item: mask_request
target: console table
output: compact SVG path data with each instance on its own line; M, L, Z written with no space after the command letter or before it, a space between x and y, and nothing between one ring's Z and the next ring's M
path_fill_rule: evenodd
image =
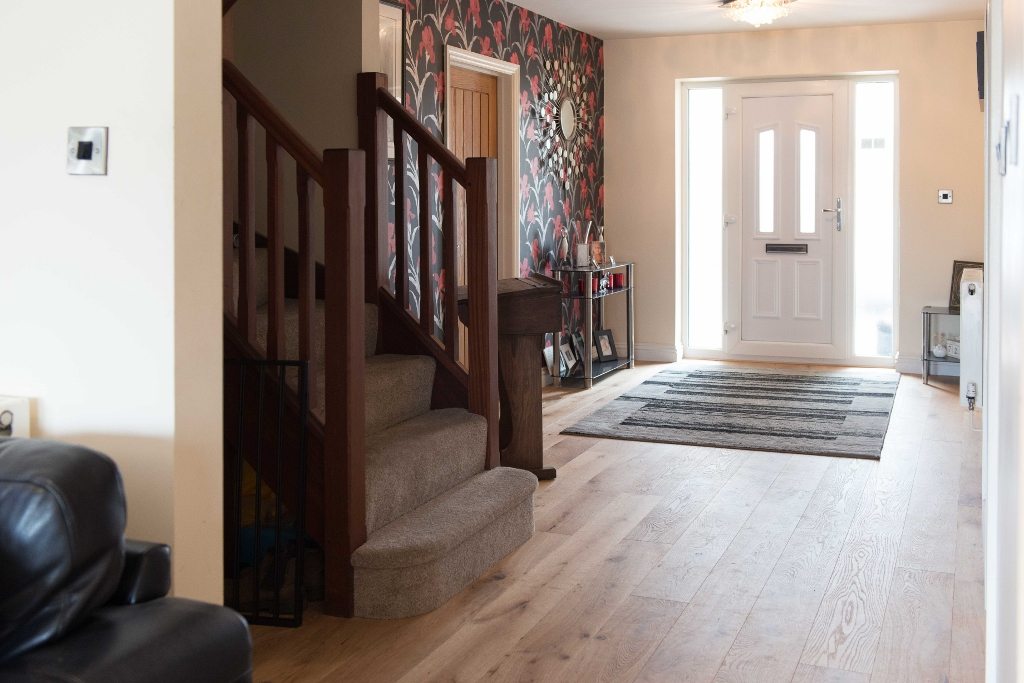
M568 386L581 386L591 388L594 382L624 368L635 367L634 350L634 305L635 271L633 262L626 262L587 267L559 266L553 267L553 275L563 282L562 296L572 310L573 301L580 300L583 305L583 318L584 349L575 351L582 357L582 363L568 374L559 373L559 383ZM605 303L610 300L624 301L626 312L626 357L602 362L593 357L594 339L593 341L595 302L597 306L597 329L605 329ZM625 284L621 287L595 288L595 282L606 276L616 274L625 274ZM559 330L555 335L553 352L556 358L556 367L561 367L557 359L564 337ZM563 321L562 328L567 328Z

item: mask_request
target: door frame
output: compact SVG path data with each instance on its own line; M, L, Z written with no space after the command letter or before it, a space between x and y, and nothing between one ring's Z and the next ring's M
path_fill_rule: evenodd
M522 111L519 93L520 83L520 65L507 62L448 45L445 52L445 103L453 101L451 69L456 67L497 77L498 93L499 200L498 231L499 256L498 261L498 278L512 278L520 276L519 195L520 146L519 133ZM452 137L452 122L454 117L445 115L444 131L446 144Z
M842 74L798 75L763 78L737 78L719 77L679 79L677 94L677 166L679 182L677 189L678 262L685 269L689 261L689 227L687 210L689 180L687 131L689 91L693 89L726 88L730 86L768 86L807 84L820 84L824 82L846 82L849 88L843 112L848 143L841 152L844 159L842 169L846 176L844 200L844 238L849 243L843 265L845 280L842 284L844 312L843 353L832 358L779 355L764 347L755 353L730 353L727 349L725 326L731 316L729 308L731 288L742 288L742 282L731 283L729 268L731 227L723 223L722 271L723 275L723 336L720 350L689 347L689 283L686 275L679 277L678 342L686 358L716 360L739 360L875 367L895 367L898 357L901 301L899 296L901 231L900 214L900 152L901 136L899 71L887 70ZM853 323L854 299L853 282L854 236L856 229L853 177L855 133L853 89L858 82L892 81L895 88L895 140L893 280L893 355L889 357L853 356ZM741 199L740 188L732 188L735 198L730 200L728 169L729 138L727 129L723 136L723 218L734 215L726 210ZM728 99L723 91L723 107L728 115ZM742 153L741 143L735 143L734 153ZM838 278L833 297L840 291ZM840 160L837 155L832 162L838 167ZM837 180L834 190L838 195L840 186Z

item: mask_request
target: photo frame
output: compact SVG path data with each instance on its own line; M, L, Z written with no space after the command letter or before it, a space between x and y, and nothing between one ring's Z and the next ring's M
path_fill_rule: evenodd
M599 330L594 333L595 342L598 352L598 357L601 362L613 361L618 359L615 343L612 330Z
M575 355L570 343L567 338L560 346L560 356L562 367L563 377L571 376L573 372L576 368L579 362Z
M404 6L391 2L381 0L379 4L379 26L380 60L379 71L388 76L388 90L399 102L403 102L404 76L405 14ZM394 135L392 126L388 126L388 159L394 159Z
M573 346L581 363L584 357L585 341L584 335L582 331L577 331L572 334ZM592 340L591 356L592 360L599 357L596 341L594 337Z
M589 243L590 251L590 259L593 266L600 266L605 264L606 260L605 241L592 241Z
M556 375L554 361L554 354L552 346L548 346L543 351L543 360L550 376L555 377Z
M960 287L964 270L970 268L976 268L984 270L984 262L963 261L955 260L953 264L953 268L949 300L949 309L951 313L959 313L960 309Z

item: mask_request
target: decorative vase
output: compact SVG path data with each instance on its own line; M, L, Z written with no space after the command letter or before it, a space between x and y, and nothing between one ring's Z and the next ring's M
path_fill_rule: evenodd
M559 265L564 265L568 264L569 258L569 242L566 233L563 231L557 244L556 253Z
M947 351L944 345L938 344L932 347L932 355L937 358L945 358L947 354Z

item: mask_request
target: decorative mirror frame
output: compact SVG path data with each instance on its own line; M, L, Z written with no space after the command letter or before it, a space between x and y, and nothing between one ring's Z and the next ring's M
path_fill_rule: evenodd
M544 61L539 98L533 105L532 117L536 120L536 137L542 162L546 170L554 173L561 184L567 188L571 181L581 173L580 158L582 154L581 148L589 138L591 123L581 104L584 88L584 77L578 65L570 59L568 50L563 50L560 56ZM568 135L563 128L562 113L565 104L571 105L574 116L574 130Z

